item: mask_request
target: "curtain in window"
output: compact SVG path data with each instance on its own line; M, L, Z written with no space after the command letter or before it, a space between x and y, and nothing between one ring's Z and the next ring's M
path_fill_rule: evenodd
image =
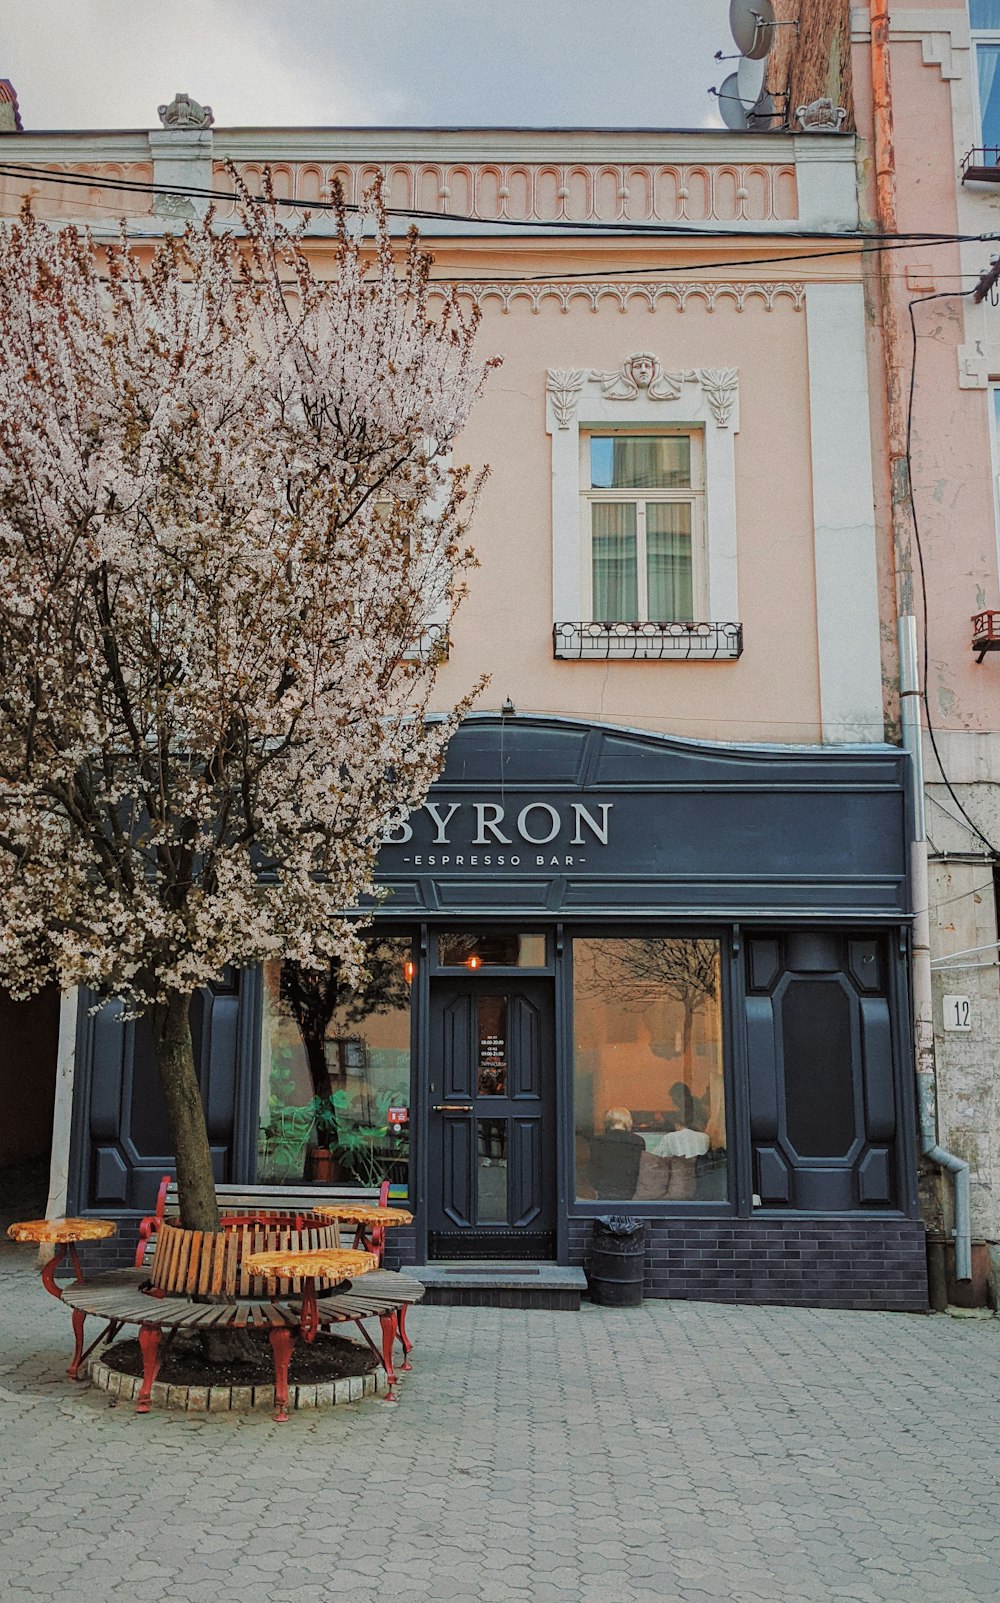
M691 529L691 506L686 503L654 503L646 504L646 538L648 605L648 619L655 622L693 621L693 583Z
M1000 147L1000 78L997 70L1000 65L1000 45L979 45L976 52L983 145L987 147Z
M595 503L592 507L592 541L593 619L602 623L638 621L638 582L635 504L627 503Z
M1000 0L970 0L970 20L973 30L1000 30Z
M611 487L632 488L672 488L690 485L690 439L685 436L655 436L651 437L618 437L613 440L613 474Z

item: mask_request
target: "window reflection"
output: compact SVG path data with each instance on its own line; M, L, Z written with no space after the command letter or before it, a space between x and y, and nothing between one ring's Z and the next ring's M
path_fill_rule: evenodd
M464 967L473 970L483 967L544 968L546 963L545 934L529 934L513 932L480 933L464 932L451 932L438 937L439 964L444 967Z
M376 1186L387 1178L395 1187L407 1185L410 1081L410 1014L411 944L408 938L373 941L370 946L367 979L357 992L346 986L336 963L317 973L292 964L265 964L263 1039L257 1174L262 1182Z
M507 1219L507 1120L479 1119L477 1123L477 1222L481 1224L490 1223L505 1223Z
M573 942L574 984L574 1093L578 1198L650 1201L721 1200L727 1193L719 944L716 940L659 937L580 939Z

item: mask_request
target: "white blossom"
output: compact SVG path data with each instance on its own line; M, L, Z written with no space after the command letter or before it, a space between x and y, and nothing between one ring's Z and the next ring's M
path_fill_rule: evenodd
M487 366L473 357L475 326L453 301L432 321L426 306L427 261L412 238L398 259L376 190L366 204L367 239L340 235L338 269L328 282L317 279L297 235L277 223L274 208L243 197L241 236L218 232L211 216L142 258L126 239L103 249L72 227L56 232L28 212L0 229L0 863L0 980L21 997L48 981L86 985L140 1008L201 987L223 970L284 956L309 965L355 958L352 910L378 895L372 872L382 835L425 797L467 698L442 719L428 721L436 665L412 650L440 608L452 615L470 560L465 531L479 481L448 465L452 443L482 387Z

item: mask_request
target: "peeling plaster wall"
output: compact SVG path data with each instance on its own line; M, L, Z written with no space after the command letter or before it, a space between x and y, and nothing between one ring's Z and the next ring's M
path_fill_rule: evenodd
M936 971L933 979L939 1116L942 1144L970 1162L973 1228L976 1239L996 1240L1000 1235L1000 1081L997 1071L998 1043L1000 1039L1000 984L995 952L979 951L963 960L971 966L989 962L990 966ZM932 939L937 955L986 947L997 940L997 912L990 866L982 863L931 862ZM971 1029L966 1032L944 1030L943 998L948 994L969 997Z
M989 382L1000 378L1000 319L995 308L944 297L916 304L917 360L913 418L912 483L927 580L928 699L940 756L958 799L993 845L1000 843L1000 656L976 665L971 649L971 614L1000 604ZM960 186L961 159L979 139L975 118L974 65L965 0L913 0L889 10L897 226L903 231L993 233L1000 210L997 186ZM971 1164L973 1238L1000 1238L1000 973L988 949L956 961L992 966L935 970L933 985L939 1140ZM992 947L998 936L991 853L960 815L925 735L932 961L936 964L970 947ZM894 369L888 371L874 276L870 280L872 417L884 421L890 382L906 402L911 373L909 302L970 286L992 254L985 244L916 245L893 253L888 282L902 332ZM923 646L923 605L914 549L894 552L887 456L876 466L876 504L882 566L894 575L896 597L884 587L883 648L892 694L896 608L917 613ZM851 6L861 212L870 222L876 217L869 3ZM929 1225L950 1224L951 1188L935 1171L922 1190ZM973 1027L966 1033L943 1029L943 996L969 996ZM903 478L894 487L906 500Z

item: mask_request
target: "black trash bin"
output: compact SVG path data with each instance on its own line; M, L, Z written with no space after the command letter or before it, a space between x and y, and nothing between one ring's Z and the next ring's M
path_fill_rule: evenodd
M588 1264L589 1295L593 1302L607 1307L631 1307L640 1305L643 1300L645 1245L645 1228L642 1222L630 1217L612 1216L595 1219L592 1248Z

